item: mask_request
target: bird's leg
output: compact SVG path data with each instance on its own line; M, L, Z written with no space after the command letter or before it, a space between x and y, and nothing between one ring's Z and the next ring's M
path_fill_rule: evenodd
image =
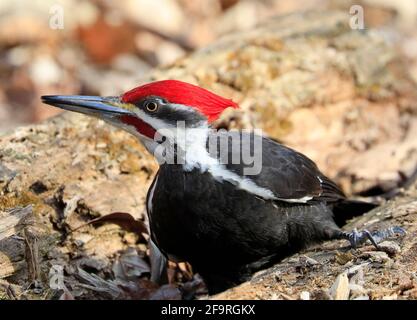
M361 231L359 231L356 229L350 232L343 232L340 234L340 238L347 239L350 243L352 248L356 248L358 246L364 243L368 240L374 245L376 249L379 249L378 243L382 242L384 240L397 234L403 236L406 234L406 231L402 228L398 226L394 226L383 230L377 230L371 233L371 232L365 229Z

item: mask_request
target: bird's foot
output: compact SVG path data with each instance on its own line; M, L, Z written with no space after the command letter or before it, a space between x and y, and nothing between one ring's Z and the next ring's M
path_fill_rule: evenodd
M352 248L355 248L364 243L368 240L373 244L376 249L379 249L378 243L379 243L388 238L392 237L397 234L403 236L406 234L406 231L402 228L398 226L394 226L383 230L377 230L371 233L371 232L365 229L361 231L359 231L356 229L350 232L343 232L342 237L346 239L350 242Z

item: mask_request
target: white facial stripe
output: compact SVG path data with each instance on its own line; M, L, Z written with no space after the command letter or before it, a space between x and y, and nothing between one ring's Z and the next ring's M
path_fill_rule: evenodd
M217 163L216 159L209 157L208 153L206 149L206 142L208 137L209 129L206 123L204 126L197 128L188 128L184 134L179 134L178 137L184 137L186 141L177 141L178 145L182 146L185 150L185 162L184 167L186 171L190 171L196 167L200 167L202 171L206 171L210 165L213 165Z
M141 120L145 122L151 126L156 130L164 129L175 128L173 125L168 124L164 121L157 118L153 117L149 115L145 112L139 109L138 109L134 111L138 116Z

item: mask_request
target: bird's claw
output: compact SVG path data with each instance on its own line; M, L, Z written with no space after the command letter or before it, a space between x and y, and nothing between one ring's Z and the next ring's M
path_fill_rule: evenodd
M401 227L395 226L382 230L377 230L371 233L371 232L365 229L361 231L354 229L353 231L344 233L344 237L349 241L352 248L356 248L360 245L366 242L368 239L376 249L380 250L378 243L397 234L402 236L406 235L406 231Z

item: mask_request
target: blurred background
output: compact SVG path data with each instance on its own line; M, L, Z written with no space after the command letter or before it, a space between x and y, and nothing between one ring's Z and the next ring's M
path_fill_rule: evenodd
M120 1L98 0L93 1L71 0L1 0L0 8L0 132L8 131L20 125L37 122L56 114L60 110L40 104L39 96L43 94L74 94L111 95L118 94L137 85L144 74L155 66L166 65L230 32L252 28L270 16L304 10L348 9L353 3L364 6L366 27L377 28L404 53L409 61L409 68L413 77L417 79L417 0L364 0L360 1L308 0L291 1L273 0L131 0ZM65 19L58 21L60 13Z

